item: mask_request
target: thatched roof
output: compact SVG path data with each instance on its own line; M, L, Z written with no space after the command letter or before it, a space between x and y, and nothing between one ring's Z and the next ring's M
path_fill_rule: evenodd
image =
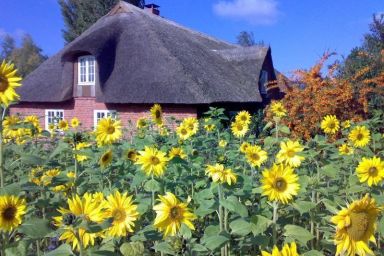
M261 68L266 58L271 58L270 49L258 46L245 48L224 42L188 29L168 20L121 1L110 13L100 19L80 36L55 55L42 64L24 80L23 85L19 90L23 102L57 102L67 100L73 97L73 84L74 78L73 63L79 55L86 53L92 54L97 60L99 72L99 81L96 90L96 100L108 103L155 103L194 104L225 102L262 102L258 88L258 80Z

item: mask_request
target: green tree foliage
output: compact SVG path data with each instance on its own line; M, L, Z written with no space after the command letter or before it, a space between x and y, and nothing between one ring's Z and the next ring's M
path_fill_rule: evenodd
M256 42L254 36L253 32L241 31L236 38L237 40L237 44L242 45L240 46L247 47L257 45L264 46L264 42L262 41Z
M7 34L6 34L2 40L0 45L1 49L0 56L1 59L9 60L10 57L12 52L15 48L15 42L14 38Z
M61 8L62 15L64 19L65 27L62 32L64 40L68 43L72 41L93 24L101 17L108 13L119 0L58 0ZM145 0L125 0L125 1L141 8L144 8Z
M25 34L22 38L20 47L17 47L15 43L15 39L9 35L6 35L2 41L0 47L1 45L0 54L1 58L13 62L18 69L18 74L24 77L38 67L41 63L48 58L42 53L42 49L38 47L29 34Z
M352 79L359 77L354 84L355 90L357 91L361 89L363 85L362 81L365 81L380 76L384 71L384 61L382 57L384 49L384 13L379 15L373 15L373 19L369 27L369 33L364 35L362 45L354 48L351 52L345 59L340 68L340 76L347 79ZM384 107L384 99L377 94L371 94L370 97L371 108L379 108ZM374 87L376 86L373 82L370 86Z

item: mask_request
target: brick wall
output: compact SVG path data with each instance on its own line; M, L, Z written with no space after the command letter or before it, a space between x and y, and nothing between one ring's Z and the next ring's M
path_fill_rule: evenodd
M93 128L94 122L94 110L116 110L119 117L125 127L129 127L129 120L134 126L138 118L143 117L149 117L150 115L149 109L153 106L149 104L107 104L95 101L95 98L91 97L79 97L66 102L54 103L20 103L11 107L10 110L10 114L20 114L21 116L32 115L36 115L39 117L41 126L45 129L45 109L59 109L64 110L64 118L69 121L74 117L78 117L81 122L83 128L88 129ZM197 111L195 106L185 105L166 105L162 105L165 119L170 119L170 117L174 117L177 119L181 119L187 117L197 117ZM168 124L172 126L172 122Z

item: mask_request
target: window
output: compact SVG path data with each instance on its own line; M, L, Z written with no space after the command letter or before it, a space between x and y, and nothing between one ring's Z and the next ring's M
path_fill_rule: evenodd
M95 83L95 60L94 56L83 56L79 57L78 62L78 84L81 85L94 85Z
M108 117L110 117L114 119L116 118L116 111L114 110L94 110L94 127L96 127L100 119Z
M267 93L266 89L266 85L268 81L268 72L264 70L262 70L261 73L259 81L259 86L260 92L262 95L266 95Z
M55 110L49 109L51 110L45 110L45 128L47 131L50 124L54 124L56 125L59 121L64 119L64 110Z

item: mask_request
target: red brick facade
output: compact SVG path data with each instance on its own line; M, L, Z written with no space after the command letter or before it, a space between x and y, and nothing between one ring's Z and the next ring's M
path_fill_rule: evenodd
M81 122L84 129L92 129L94 125L94 110L112 110L116 111L119 118L125 127L129 127L129 120L134 126L138 118L143 117L149 117L150 115L149 109L153 106L152 105L142 104L107 104L100 102L96 102L94 97L77 97L72 100L64 102L54 103L20 103L11 107L10 110L10 115L19 114L22 116L31 115L35 115L39 117L41 126L46 129L45 124L45 112L47 109L58 110L64 110L64 119L70 121L73 117L77 117ZM177 119L181 119L187 117L197 117L197 112L196 107L185 105L162 105L165 120L170 117L174 117Z

